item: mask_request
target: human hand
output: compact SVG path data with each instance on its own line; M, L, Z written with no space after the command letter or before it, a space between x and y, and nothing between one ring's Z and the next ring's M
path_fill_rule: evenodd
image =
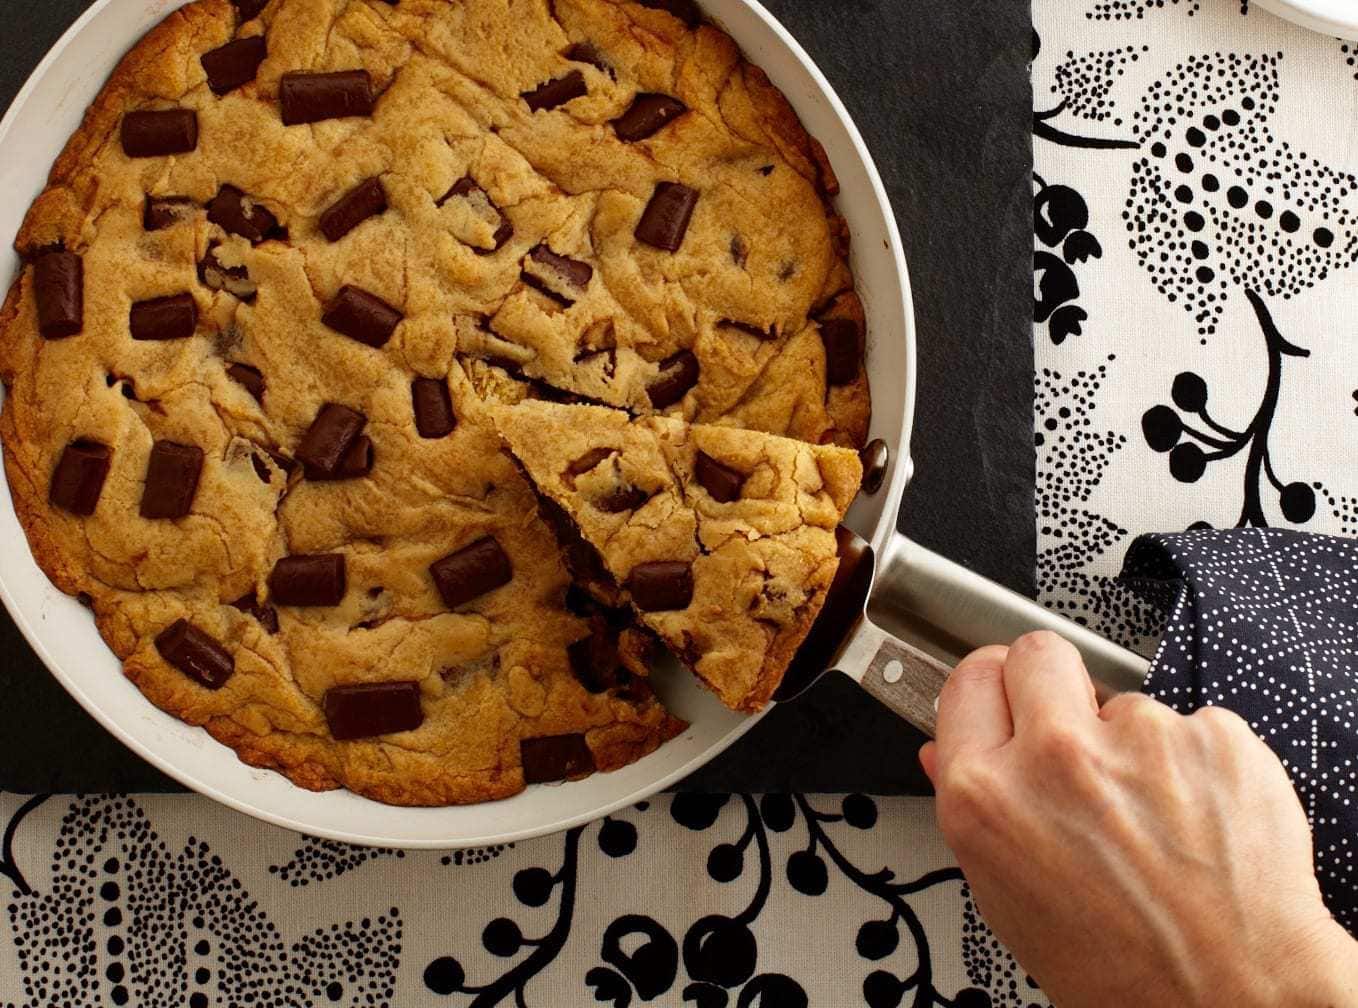
M1144 695L1122 694L1099 709L1089 677L1074 646L1043 631L1022 637L1011 647L985 647L958 664L940 697L937 740L921 749L921 763L936 787L939 827L959 860L983 917L1058 1008L1229 1005L1233 1008L1358 1004L1358 947L1327 912L1315 877L1308 822L1283 767L1242 719L1218 707L1183 716Z

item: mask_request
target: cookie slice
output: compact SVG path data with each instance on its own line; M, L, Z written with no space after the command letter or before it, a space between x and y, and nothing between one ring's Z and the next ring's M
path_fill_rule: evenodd
M834 531L859 489L862 469L856 452L732 428L690 424L656 415L637 419L605 407L556 404L534 400L495 409L495 421L503 440L537 490L543 514L555 528L577 581L606 603L629 602L650 629L732 709L755 712L765 706L819 611L838 564Z

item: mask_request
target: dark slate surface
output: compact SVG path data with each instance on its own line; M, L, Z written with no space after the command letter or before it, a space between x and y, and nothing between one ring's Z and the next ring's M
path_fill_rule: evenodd
M852 113L877 161L899 219L912 275L919 328L920 387L915 440L917 475L905 498L900 527L925 544L1019 590L1032 592L1034 573L1031 305L1030 17L1027 4L1006 0L764 0L822 67ZM686 787L719 790L915 793L925 786L914 756L922 739L841 677L829 677L804 697L774 711L737 746L687 782ZM171 790L175 785L126 751L70 700L34 656L5 613L0 617L0 787L23 791ZM88 5L87 0L7 0L6 60L0 62L0 105L7 105L46 50Z

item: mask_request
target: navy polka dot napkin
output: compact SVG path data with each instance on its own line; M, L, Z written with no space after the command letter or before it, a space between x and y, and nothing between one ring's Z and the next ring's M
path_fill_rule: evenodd
M1317 872L1329 909L1348 930L1358 935L1358 894L1355 890L1354 857L1358 850L1358 731L1355 727L1358 692L1358 540L1271 529L1251 529L1142 536L1132 544L1121 577L1148 598L1163 603L1168 614L1164 635L1145 686L1146 692L1185 714L1205 705L1223 706L1243 716L1282 761L1293 781L1312 826Z

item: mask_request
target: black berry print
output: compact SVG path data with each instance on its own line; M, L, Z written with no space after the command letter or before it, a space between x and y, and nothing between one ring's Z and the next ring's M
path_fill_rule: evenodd
M1269 372L1264 392L1251 422L1242 430L1231 429L1214 419L1209 407L1209 388L1201 376L1185 371L1176 377L1170 394L1174 405L1155 405L1142 416L1142 432L1147 445L1154 451L1167 454L1170 473L1181 483L1196 483L1211 465L1224 462L1244 452L1243 501L1236 525L1262 527L1270 524L1264 506L1265 480L1271 489L1268 495L1285 521L1301 525L1311 520L1317 508L1314 487L1299 481L1284 482L1273 469L1268 442L1279 400L1284 357L1305 358L1310 353L1284 340L1261 297L1252 290L1246 292L1265 336Z
M1034 229L1037 247L1034 254L1035 291L1034 320L1037 325L1045 324L1053 344L1060 345L1069 337L1082 334L1082 324L1089 319L1086 311L1075 302L1079 295L1079 285L1075 273L1076 265L1103 256L1099 241L1086 229L1089 221L1088 207L1083 197L1072 188L1062 185L1049 185L1039 176L1034 175Z

